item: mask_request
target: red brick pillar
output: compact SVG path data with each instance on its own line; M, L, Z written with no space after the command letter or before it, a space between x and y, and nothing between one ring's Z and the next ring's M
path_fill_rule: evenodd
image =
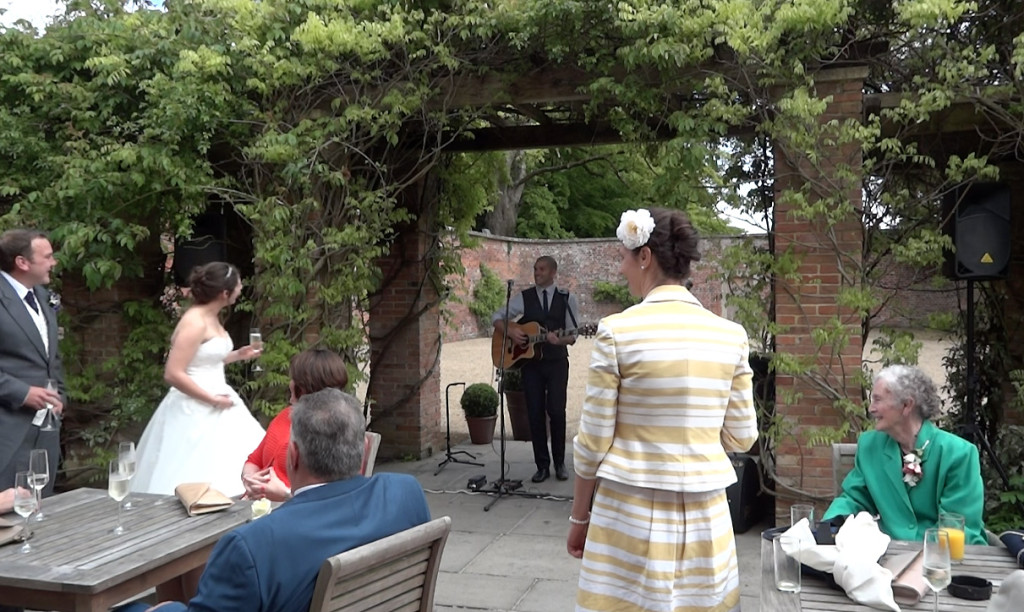
M855 309L838 305L840 290L859 287L863 233L863 225L857 213L861 203L861 151L859 143L822 138L817 147L817 159L781 140L775 141L776 197L775 214L776 253L795 255L799 263L794 278L777 277L775 289L776 321L783 329L776 335L777 352L789 354L811 366L811 372L800 376L779 372L776 378L777 399L776 411L793 435L782 435L776 441L777 517L781 524L788 524L788 507L799 495L786 487L791 487L820 498L819 511L824 510L833 490L830 447L807 447L807 428L841 425L843 419L830 390L855 403L861 402L861 388L856 378L862 361L861 316ZM818 123L860 121L862 117L862 88L867 68L844 68L817 73L814 95L829 102ZM829 224L820 213L810 219L794 214L795 207L782 192L787 189L804 193L809 203L836 197L847 199L854 206L849 214ZM819 345L814 336L815 330L839 328L846 333L845 343ZM840 208L829 203L826 214L832 215Z
M418 218L401 229L391 246L389 255L378 260L383 280L379 293L372 298L368 317L371 349L371 378L367 393L371 401L372 429L383 436L379 455L386 458L409 456L420 458L430 455L443 446L443 428L440 405L440 312L437 279L430 276L439 273L436 256L438 248L436 209L438 182L433 173L429 173L406 189L402 196L402 205L410 210L419 211Z

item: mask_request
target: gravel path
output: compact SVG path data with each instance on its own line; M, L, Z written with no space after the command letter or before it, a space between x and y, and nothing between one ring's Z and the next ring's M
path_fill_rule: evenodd
M468 385L479 382L489 383L496 388L495 371L491 361L491 340L487 338L469 340L445 344L442 348L441 361L441 404L443 409L445 402L445 388L453 382L464 382ZM570 370L567 391L567 440L571 440L577 430L585 392L586 376L593 342L593 338L578 338L576 343L569 347ZM465 421L459 403L464 387L456 385L448 391L453 436L457 433L468 435ZM506 431L511 437L511 425L506 418Z

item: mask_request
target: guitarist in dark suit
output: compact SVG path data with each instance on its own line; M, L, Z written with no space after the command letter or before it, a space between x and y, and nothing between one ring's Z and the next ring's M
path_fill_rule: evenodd
M12 486L15 472L28 469L28 457L32 449L43 448L48 451L50 479L43 491L44 496L52 492L59 458L59 418L56 431L44 431L40 428L47 404L52 405L55 416L62 413L65 404L60 394L46 389L48 379L56 380L58 390L63 390L63 373L58 351L57 317L49 302L49 293L43 286L50 282L50 273L56 265L53 249L45 234L32 230L16 229L4 232L0 237L0 326L0 489Z
M496 332L504 334L505 320L512 321L519 317L517 323L537 322L548 332L543 346L538 346L541 357L524 361L521 367L524 392L528 411L534 455L537 471L532 478L533 483L549 479L552 459L557 480L568 480L568 474L564 465L565 451L566 401L569 367L567 345L575 343L575 335L560 336L554 332L561 330L574 331L577 327L575 315L578 311L577 299L567 291L556 287L557 263L551 256L541 256L534 264L535 285L511 297L509 301L507 317L503 308L491 318ZM514 343L526 345L528 336L516 326L509 326L508 334ZM549 455L547 444L545 420L550 420L551 450Z

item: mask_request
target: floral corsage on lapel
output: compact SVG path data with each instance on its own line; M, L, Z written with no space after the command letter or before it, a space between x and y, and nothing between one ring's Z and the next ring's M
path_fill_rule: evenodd
M903 481L911 487L915 487L923 476L922 466L923 456L930 441L929 439L922 447L904 455L903 458Z

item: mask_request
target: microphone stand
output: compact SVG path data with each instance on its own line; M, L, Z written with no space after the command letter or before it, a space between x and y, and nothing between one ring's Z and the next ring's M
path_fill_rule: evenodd
M438 464L438 468L434 473L435 477L449 462L462 463L470 465L482 466L485 464L457 459L455 455L464 454L471 458L476 459L475 455L467 451L462 450L453 452L451 448L450 413L449 392L451 387L460 385L464 387L466 382L455 382L447 385L445 390L446 406L446 458Z
M506 475L506 455L505 406L505 397L503 391L499 395L499 412L501 424L500 429L499 455L500 459L500 474L499 479L493 482L490 490L485 491L496 496L482 509L486 512L505 495L513 495L525 497L542 498L549 495L544 493L529 493L516 490L522 487L522 480L507 480ZM509 335L509 307L514 281L508 279L504 316L504 328L502 342L503 349L507 346ZM500 380L503 381L507 369L505 365L506 360L504 354L498 367Z

